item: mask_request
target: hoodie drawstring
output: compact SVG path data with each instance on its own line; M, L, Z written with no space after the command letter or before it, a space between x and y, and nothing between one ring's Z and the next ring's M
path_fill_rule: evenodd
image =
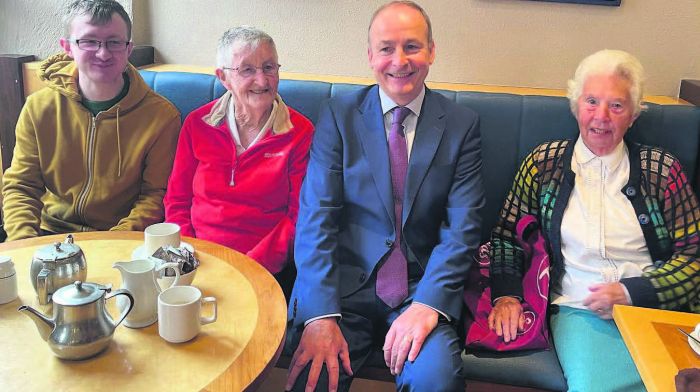
M117 141L118 159L118 177L122 176L121 175L122 158L121 151L120 139L119 118L120 108L121 107L117 106L116 111L116 137Z

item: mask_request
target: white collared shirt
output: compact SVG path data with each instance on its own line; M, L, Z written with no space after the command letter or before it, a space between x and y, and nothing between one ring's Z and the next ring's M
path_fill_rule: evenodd
M574 147L571 168L576 175L574 187L563 215L561 227L562 252L565 271L562 281L561 293L552 293L553 303L578 308L585 308L581 302L592 293L588 289L592 284L617 282L622 278L641 276L643 269L653 264L642 231L631 203L621 190L628 184L630 170L629 155L626 145L622 141L610 154L600 157L591 152L579 137Z
M408 156L410 158L413 142L415 136L418 119L421 110L425 95L425 86L423 86L417 97L405 106L411 111L406 117L403 123ZM383 114L385 131L388 139L391 127L392 115L391 111L398 105L379 87L379 95Z

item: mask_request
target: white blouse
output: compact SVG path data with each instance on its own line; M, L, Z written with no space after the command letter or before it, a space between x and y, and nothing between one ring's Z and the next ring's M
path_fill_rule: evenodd
M591 152L579 137L575 145L571 167L576 176L574 188L563 215L561 227L562 249L565 270L562 282L561 292L552 294L554 304L583 308L582 301L590 295L589 287L594 284L616 282L623 278L640 276L645 267L653 265L642 231L631 203L621 191L628 181L630 172L629 155L626 145L622 141L611 154L600 157Z

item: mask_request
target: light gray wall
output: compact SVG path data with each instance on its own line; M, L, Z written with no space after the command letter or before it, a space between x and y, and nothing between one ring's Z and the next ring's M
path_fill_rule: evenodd
M622 7L609 7L516 0L422 0L423 5L432 18L438 58L429 75L431 81L554 88L564 88L579 61L588 54L603 48L625 49L638 56L649 73L648 94L677 96L680 78L700 78L700 0L622 0ZM224 30L237 24L252 24L270 33L277 42L280 60L284 71L321 74L356 76L371 76L366 59L366 33L368 21L373 11L383 0L121 0L134 15L134 37L136 42L154 45L160 62L214 66L216 41ZM0 0L0 35L11 38L0 40L0 52L20 52L45 56L57 47L57 36L53 13L29 11L42 5L54 4L56 0Z

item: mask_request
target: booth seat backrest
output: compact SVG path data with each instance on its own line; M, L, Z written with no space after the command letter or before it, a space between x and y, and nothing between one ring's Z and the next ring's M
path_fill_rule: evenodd
M550 140L576 137L578 131L577 124L569 109L568 100L562 97L516 95L501 93L463 92L436 90L449 99L474 110L479 114L482 143L483 171L486 193L486 206L483 212L482 238L487 240L520 162L536 145ZM649 145L660 146L670 151L680 159L690 179L696 178L700 140L700 108L692 106L648 104L648 109L642 113L628 134L632 140ZM192 110L221 96L226 90L213 75L192 73L140 71L148 85L176 105L180 111L183 120ZM361 85L329 83L316 81L280 80L279 93L288 105L302 113L315 123L318 117L320 104L328 98L362 88Z

